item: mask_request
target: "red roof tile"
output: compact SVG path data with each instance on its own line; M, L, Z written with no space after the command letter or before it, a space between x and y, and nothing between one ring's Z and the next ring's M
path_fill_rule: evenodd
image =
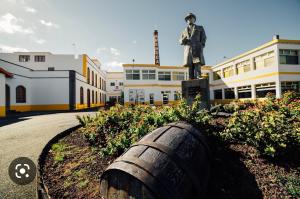
M4 69L0 67L0 73L4 74L6 77L11 78L14 76L12 75L14 74L10 73Z

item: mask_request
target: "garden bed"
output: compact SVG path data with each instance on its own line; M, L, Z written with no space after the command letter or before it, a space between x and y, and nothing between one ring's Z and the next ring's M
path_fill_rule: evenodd
M281 162L273 163L264 158L260 157L257 150L251 146L238 144L232 144L228 146L217 146L210 142L213 153L213 160L211 166L211 178L208 188L207 198L230 198L234 199L243 198L292 198L294 193L294 199L299 194L300 178L299 171L290 164ZM75 131L54 146L55 150L51 150L46 159L43 176L45 185L48 188L49 194L52 198L100 198L100 175L115 157L105 158L101 158L96 149L93 149L83 137L81 131Z
M201 130L208 139L208 143L212 151L211 176L207 192L207 198L300 198L300 181L299 166L300 158L299 154L300 148L300 99L293 93L286 93L282 99L276 99L271 95L263 102L251 101L241 103L237 102L215 109L215 114L205 110L200 110L200 97L198 96L192 106L188 106L184 100L175 106L157 107L141 106L125 107L118 105L106 111L101 111L94 117L84 117L78 118L82 127L52 146L46 159L42 175L50 195L54 198L100 198L100 176L108 165L134 143L151 131L168 123L179 121L185 121L190 123ZM224 111L231 114L227 116L219 116L218 111Z

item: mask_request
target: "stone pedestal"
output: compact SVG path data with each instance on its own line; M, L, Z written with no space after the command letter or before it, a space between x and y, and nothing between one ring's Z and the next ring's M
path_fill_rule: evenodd
M209 109L210 107L210 99L209 84L209 80L207 79L196 79L194 80L190 80L182 81L182 97L186 99L189 105L190 105L193 103L194 99L199 92L201 96L201 108Z

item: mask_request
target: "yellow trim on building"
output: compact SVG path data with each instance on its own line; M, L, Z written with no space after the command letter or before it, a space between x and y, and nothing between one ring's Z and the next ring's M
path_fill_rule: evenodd
M300 44L300 40L293 40L279 39L275 39L262 45L254 49L248 51L232 58L215 66L212 67L213 69L226 64L241 58L253 53L261 50L268 47L278 43L296 44Z
M171 85L157 84L132 84L128 85L124 85L124 87L181 87L181 84L177 85Z
M69 110L69 104L50 104L48 105L14 105L10 106L10 110L14 110L19 112L34 111L40 111L57 110Z
M95 104L91 104L89 108L88 105L89 104L76 104L76 108L74 109L78 110L90 108L95 107L101 107L106 105L103 103L97 103Z
M210 84L211 87L214 87L228 84L233 83L241 82L249 80L259 79L261 78L273 76L278 75L300 75L300 72L272 72L274 73L269 73L265 74L252 77L242 79L238 80L236 80L224 83L214 84Z
M83 54L82 59L82 73L85 78L87 75L87 55L85 54Z
M4 106L0 106L0 117L5 117L6 115L6 107Z
M254 98L256 99L250 98L243 98L241 99L218 99L210 100L210 101L212 105L217 104L229 104L230 102L237 101L243 102L248 101L263 101L267 99L268 98Z
M178 66L161 66L153 64L123 64L123 67L153 67L163 69L185 69L188 67Z

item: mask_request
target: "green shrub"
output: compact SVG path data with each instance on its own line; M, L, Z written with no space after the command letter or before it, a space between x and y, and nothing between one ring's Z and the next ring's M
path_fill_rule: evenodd
M290 151L299 151L300 141L300 116L299 112L300 108L300 101L291 93L289 92L284 94L283 99L275 99L273 95L268 95L266 100L262 102L258 102L255 104L255 108L249 108L246 110L238 111L233 114L229 120L229 123L225 130L220 135L223 140L231 142L243 142L255 146L264 154L269 156L284 155Z
M102 110L94 117L81 118L81 121L84 125L81 129L84 138L94 147L99 149L101 155L108 156L118 156L142 137L148 133L168 123L179 121L185 121L205 130L208 136L225 144L235 142L246 143L256 147L261 153L272 157L280 155L284 155L292 151L298 153L300 148L300 99L292 92L288 92L284 94L282 99L277 99L272 95L268 95L266 101L247 101L241 102L235 101L225 108L233 113L229 118L226 128L220 132L220 128L211 125L212 116L210 112L200 109L201 96L197 96L190 107L185 100L180 101L177 105L171 106L154 107L143 105L125 107L120 105L115 106L106 111Z
M186 121L198 126L203 126L207 125L211 117L208 111L204 110L200 110L200 103L201 97L197 96L192 106L188 106L185 100L182 100L179 104L172 106L153 107L144 105L132 106L126 107L119 105L112 107L108 110L99 112L95 118L82 118L81 120L84 126L80 129L85 139L93 146L97 146L100 150L100 154L105 156L109 155L116 156L122 153L134 143L138 141L142 137L148 133L168 123L179 121ZM84 122L88 120L90 122Z

